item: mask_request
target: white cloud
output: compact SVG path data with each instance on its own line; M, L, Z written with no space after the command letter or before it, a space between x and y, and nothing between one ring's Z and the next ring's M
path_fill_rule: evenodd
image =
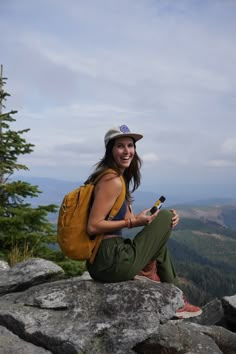
M221 146L222 150L223 153L231 155L235 155L236 157L236 138L227 138L222 144Z
M144 134L144 139L138 143L138 152L144 163L144 169L150 168L155 180L161 166L163 178L195 179L202 178L211 179L214 168L225 170L225 182L229 176L234 177L236 143L232 133L236 131L235 112L236 74L235 70L236 52L235 42L236 24L236 2L213 1L197 2L193 0L144 2L139 0L101 1L97 2L76 0L57 0L34 2L12 0L5 3L0 16L0 30L3 34L1 57L8 80L8 91L13 95L9 101L11 108L19 110L15 127L32 129L26 136L35 144L35 151L27 160L31 166L41 166L37 172L43 175L64 174L68 177L71 169L71 179L79 170L88 171L89 164L97 162L104 153L103 135L113 125L127 124L131 129Z
M208 166L211 167L221 168L230 167L236 167L236 161L222 160L218 159L220 160L212 160L208 162Z
M146 162L155 162L160 161L160 157L157 154L149 152L150 153L146 153L145 155L145 152L142 156L143 161Z

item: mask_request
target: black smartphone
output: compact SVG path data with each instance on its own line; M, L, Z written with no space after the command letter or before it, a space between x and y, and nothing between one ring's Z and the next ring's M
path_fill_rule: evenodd
M160 209L161 208L163 204L166 199L164 196L161 196L155 203L151 209L149 210L148 214L150 215L154 214L157 210L158 209Z

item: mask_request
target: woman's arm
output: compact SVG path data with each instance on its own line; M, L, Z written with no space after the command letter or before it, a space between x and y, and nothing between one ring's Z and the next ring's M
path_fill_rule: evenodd
M94 235L102 233L108 233L122 228L127 227L127 222L124 220L113 221L105 220L106 217L109 213L116 201L122 190L122 184L120 179L121 178L114 174L107 174L102 177L95 187L94 192L94 199L92 207L90 213L87 228L87 230L90 235Z
M90 213L87 228L89 235L95 235L103 233L112 233L114 231L127 227L131 227L144 226L151 223L153 219L158 215L159 209L153 215L146 215L150 208L144 210L140 213L136 215L133 214L132 210L127 209L126 215L124 220L118 220L110 221L105 219L114 205L116 200L120 194L122 190L122 184L120 178L113 174L108 174L102 177L102 178L95 187L94 194L94 201Z

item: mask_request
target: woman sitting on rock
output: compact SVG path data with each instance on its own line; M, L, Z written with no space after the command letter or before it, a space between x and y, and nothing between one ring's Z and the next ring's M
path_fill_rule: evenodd
M132 133L126 125L110 129L105 136L105 144L106 150L104 156L96 166L94 173L88 178L87 182L93 181L100 173L108 168L115 171L104 175L95 186L94 193L94 198L87 226L88 233L93 236L103 233L104 236L96 255L93 263L87 262L87 267L90 274L93 279L104 282L119 282L141 277L145 277L153 281L159 281L177 284L177 279L175 270L166 244L171 234L172 229L179 223L179 217L175 210L158 210L153 214L148 213L149 209L146 209L136 215L132 211L131 204L132 200L131 195L140 185L140 173L141 161L136 151L136 142L143 137L142 134ZM109 212L122 191L122 183L119 175L123 175L126 187L126 197L117 215L111 220L108 219ZM176 316L182 318L199 316L202 312L200 308L189 304L184 296L184 307L176 311ZM131 241L131 239L122 237L122 229L139 227L144 226L136 235ZM131 183L133 187L131 191Z

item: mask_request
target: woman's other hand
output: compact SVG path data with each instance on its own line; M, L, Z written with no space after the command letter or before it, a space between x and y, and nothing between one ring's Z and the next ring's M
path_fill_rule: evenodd
M179 217L176 211L177 210L171 209L170 210L172 213L173 214L171 226L173 228L177 226L179 222Z

